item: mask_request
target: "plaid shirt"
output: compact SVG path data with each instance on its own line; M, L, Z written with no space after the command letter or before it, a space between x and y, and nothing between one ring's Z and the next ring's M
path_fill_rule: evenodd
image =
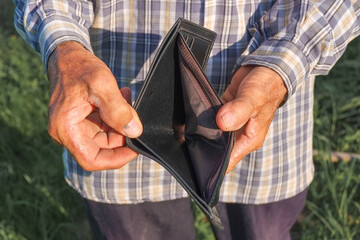
M314 76L327 73L344 51L348 43L359 34L359 11L360 1L350 0L250 0L233 1L207 0L183 0L173 1L157 0L139 1L111 0L95 1L56 0L50 1L31 0L25 1L15 0L16 5L15 24L19 32L27 42L41 54L46 69L47 59L52 51L59 43L72 40L80 42L108 65L116 78L120 87L130 86L135 100L155 53L165 35L177 18L181 17L192 21L215 31L218 35L208 63L206 74L217 92L221 94L229 83L233 72L241 65L253 64L266 66L281 74L288 90L287 102L277 110L263 146L245 157L232 172L226 175L220 194L220 201L257 204L273 202L291 197L305 189L312 181L314 170L312 159L313 101ZM187 197L186 193L171 175L153 160L140 156L120 169L103 171L87 172L81 168L65 149L63 157L65 165L65 175L67 182L83 196L94 201L113 203L134 203L146 201L159 201Z

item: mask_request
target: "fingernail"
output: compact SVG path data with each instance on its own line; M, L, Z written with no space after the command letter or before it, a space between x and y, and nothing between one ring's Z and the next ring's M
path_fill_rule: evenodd
M126 136L131 137L138 137L140 134L141 129L136 120L134 119L132 119L128 124L124 126L124 129L123 129Z
M228 112L224 113L221 117L221 118L226 129L231 129L235 123L235 117L231 112Z

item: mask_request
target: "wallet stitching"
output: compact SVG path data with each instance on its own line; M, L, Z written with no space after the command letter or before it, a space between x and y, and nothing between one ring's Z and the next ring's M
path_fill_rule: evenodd
M205 69L208 61L211 50L213 46L213 44L216 38L216 35L212 35L212 37L210 38L206 38L202 36L198 36L197 33L194 32L188 29L180 28L180 32L186 32L192 35L193 36L195 35L197 39L201 39L203 41L208 43L205 54L204 55L204 59L202 63L200 64L202 69ZM206 34L211 33L211 32L200 29L198 30ZM190 48L191 50L191 47Z
M206 76L206 75L200 67L200 69L196 69L188 64L190 69L192 69L193 74L197 76L198 81L197 81L204 90L209 93L207 96L212 104L212 105L216 106L221 105L221 102L211 85ZM186 54L191 56L194 61L198 64L197 60L195 58L192 54L189 48L187 47L185 42L184 41L182 36L180 34L180 38L182 42L183 48L186 49ZM186 58L186 57L181 54L182 55L185 60Z

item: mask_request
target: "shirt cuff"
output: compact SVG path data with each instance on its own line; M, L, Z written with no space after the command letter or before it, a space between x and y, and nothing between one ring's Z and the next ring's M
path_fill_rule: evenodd
M61 43L68 41L74 41L78 42L91 52L93 52L91 47L89 33L87 29L75 21L63 16L53 15L44 19L41 24L39 30L39 40L40 52L46 72L47 68L48 59L53 50Z
M309 71L309 66L308 61L305 55L297 45L287 40L282 40L270 39L261 43L261 44L255 51L248 55L243 57L240 65L259 65L263 66L268 67L277 72L281 76L288 91L287 98L293 95L296 90L297 86L305 79ZM288 99L284 99L285 101Z

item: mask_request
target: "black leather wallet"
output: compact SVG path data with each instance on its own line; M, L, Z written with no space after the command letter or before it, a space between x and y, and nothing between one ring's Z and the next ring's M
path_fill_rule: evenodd
M128 146L138 152L156 161L171 173L205 214L213 225L221 229L222 223L215 207L218 201L220 187L228 165L230 155L234 142L234 132L224 132L217 127L216 120L216 114L222 104L205 75L204 70L211 50L216 37L216 33L184 19L179 19L167 34L154 59L146 79L134 106L143 124L143 132L141 136L135 139L126 138Z

